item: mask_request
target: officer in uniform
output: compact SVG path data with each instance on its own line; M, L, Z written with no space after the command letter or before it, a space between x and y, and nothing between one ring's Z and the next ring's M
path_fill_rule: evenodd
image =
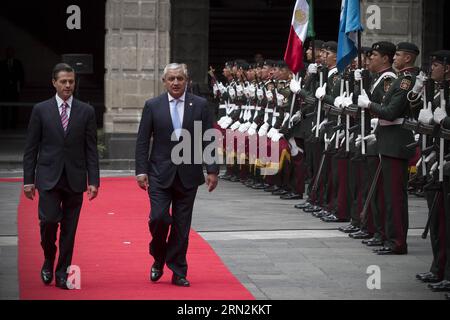
M341 76L338 72L336 65L337 45L336 41L329 41L324 43L326 64L328 69L328 73L327 82L321 87L317 88L316 93L316 98L322 101L322 106L325 111L324 114L325 118L318 124L319 130L323 136L324 143L325 158L320 180L323 185L322 204L322 210L314 214L316 210L312 209L313 215L320 218L326 222L338 222L345 221L340 216L336 215L338 210L336 198L338 186L337 175L338 172L337 161L333 156L334 145L332 139L334 133L331 127L336 125L337 115L332 115L329 111L334 104L335 99L340 95L340 84ZM310 210L305 209L306 213Z
M297 122L297 117L293 119L294 125L292 129L293 134L296 139L300 139L304 141L304 147L305 163L304 167L305 173L305 184L308 180L308 194L310 194L312 185L312 180L318 169L318 161L320 161L320 155L317 155L316 144L313 140L313 135L312 128L316 119L314 112L317 107L317 102L315 98L315 92L319 84L318 68L322 65L322 53L324 41L320 40L314 40L314 46L315 54L313 60L312 49L312 41L307 51L307 57L309 62L306 75L303 81L303 88L299 82L294 79L290 82L291 91L296 94L296 103L300 111L301 119ZM309 197L308 200L302 203L296 204L294 208L302 209L313 206Z
M407 254L408 208L407 188L408 178L408 160L415 154L405 146L415 141L412 131L402 127L403 119L409 116L409 103L406 96L414 84L417 71L414 65L419 50L415 44L403 42L397 45L394 60L394 66L398 71L398 77L393 83L387 92L381 104L371 101L364 91L358 98L358 106L366 109L379 118L378 128L376 134L381 162L383 179L383 186L386 215L384 246L373 251L379 255L391 254Z
M434 211L429 213L430 217L430 236L433 255L433 260L429 272L420 273L416 275L416 278L426 283L435 283L430 285L430 289L434 291L450 291L450 224L450 205L448 195L450 191L449 186L450 167L444 167L444 177L442 189L438 190L429 190L426 194L429 209L431 212L434 199L438 191ZM450 50L440 50L431 54L431 79L434 83L433 102L432 108L423 108L420 112L418 118L419 122L426 124L433 124L440 125L446 129L450 129L449 106L449 97L444 95L448 91L443 88L449 87L450 71L449 73ZM431 81L422 73L417 78L415 85L408 95L412 102L418 101L422 104L425 98L422 93L424 81ZM444 155L450 151L449 141L444 141ZM435 170L431 180L438 181L439 170ZM439 146L439 137L435 137L434 145ZM443 89L444 99L441 100L441 89ZM435 150L439 153L440 150Z
M370 87L370 92L367 93L371 101L376 103L381 104L390 87L397 76L392 67L393 59L396 51L396 47L392 42L382 41L373 44L371 49L370 62L368 66L369 70L373 75ZM382 176L381 172L375 186L375 190L373 194L365 217L361 222L361 231L354 233L350 233L349 236L356 239L366 239L362 242L369 246L382 246L384 239L384 216L382 190ZM365 190L369 190L375 176L379 163L379 157L376 137L373 133L365 138L367 142L366 152L367 170L367 175L363 182L366 182ZM371 123L373 123L375 130L378 125L378 119L373 115ZM355 70L355 80L358 81L361 77L361 71ZM369 113L366 117L371 118Z

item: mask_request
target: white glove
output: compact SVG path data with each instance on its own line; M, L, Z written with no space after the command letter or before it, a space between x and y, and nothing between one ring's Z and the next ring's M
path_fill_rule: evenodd
M268 101L272 101L273 99L273 95L271 91L269 90L267 90L266 93L266 97Z
M310 74L316 74L317 72L317 64L315 63L311 64L309 64L307 72Z
M274 134L279 131L273 127L272 127L267 134L268 139L269 138L272 138L273 134Z
M232 118L231 117L227 117L223 123L222 122L221 128L223 129L227 129L232 122Z
M236 86L236 93L238 97L242 97L244 93L244 88L243 90L242 84L241 86L240 84Z
M416 75L416 80L412 90L415 94L419 94L422 90L424 85L424 82L427 78L424 72L422 70L417 77Z
M367 95L366 91L363 88L362 95L361 93L358 97L358 106L362 108L369 108L369 106L371 102L368 96Z
M292 124L297 124L300 120L301 122L301 115L300 111L297 111L292 117L290 120Z
M252 123L250 126L250 127L247 132L249 135L253 135L257 132L256 131L258 125L256 123Z
M379 119L377 118L372 118L371 121L371 133L374 133L378 125L378 123Z
M346 108L352 104L353 104L353 93L351 93L349 97L346 97L343 99L342 106Z
M334 106L337 108L341 108L343 101L345 97L345 95L341 96L337 96L334 101Z
M230 99L234 100L236 96L236 92L234 88L233 87L229 87L228 91L230 98Z
M368 144L370 144L374 142L376 142L376 138L375 134L371 134L364 137L365 142L366 140Z
M282 94L277 93L276 98L277 96L277 106L280 107L283 105L284 97Z
M432 120L433 122L432 104L431 102L428 102L428 104L427 108L421 110L418 117L418 121L423 124L431 124Z
M241 123L237 130L242 133L246 131L247 127L246 129L247 124L246 123L242 123L242 125Z
M218 85L218 88L221 94L224 94L226 91L226 89L224 85L220 82Z
M248 87L249 97L252 98L254 98L255 97L256 89L254 85L252 84L249 86Z
M267 131L269 127L269 124L265 122L260 128L258 132L258 135L261 137L267 134Z
M249 91L248 86L245 86L243 90L244 94L247 99L251 96L249 96Z
M322 87L318 87L315 93L316 98L320 100L324 99L323 98L326 94L326 89L327 83L325 83Z
M443 119L447 117L447 114L445 108L439 107L435 109L433 117L434 121L436 124L440 124L441 123Z
M362 69L356 69L354 72L354 80L357 81L361 81L362 79Z
M241 123L239 121L235 121L237 122L234 122L232 126L229 128L233 131L234 131L240 127Z
M273 142L277 142L279 141L282 136L283 138L283 134L282 134L278 132L274 133L276 134L273 134L271 139Z
M264 97L264 93L262 89L260 88L259 87L256 91L257 98L260 102Z
M226 114L225 116L222 116L217 122L220 127L221 125L225 120L227 118Z
M220 92L219 88L217 83L214 83L213 88L213 92L214 96L217 96Z
M294 79L293 78L290 82L290 89L292 93L297 94L301 89L301 87L300 82Z

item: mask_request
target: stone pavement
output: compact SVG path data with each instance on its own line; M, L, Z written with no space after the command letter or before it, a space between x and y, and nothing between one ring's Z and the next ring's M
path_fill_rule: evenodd
M212 193L207 192L205 186L200 187L195 205L192 227L206 239L230 270L248 289L257 299L272 300L311 299L315 300L332 299L443 299L443 293L434 293L427 289L425 284L415 280L415 273L428 271L431 260L431 248L429 239L423 240L420 236L426 221L427 211L424 199L412 196L409 203L410 211L410 229L408 235L409 255L391 256L378 256L374 254L358 240L353 240L336 229L344 223L325 223L292 206L299 201L283 200L264 192L247 188L241 184L220 180L217 190ZM0 188L0 299L17 299L19 295L17 271L17 234L16 211L21 188L21 183L8 183L2 182ZM380 272L380 289L368 290L367 282L373 271L367 272L368 266L377 266ZM133 171L102 171L102 176L132 175ZM0 172L0 177L21 177L21 171L4 170Z

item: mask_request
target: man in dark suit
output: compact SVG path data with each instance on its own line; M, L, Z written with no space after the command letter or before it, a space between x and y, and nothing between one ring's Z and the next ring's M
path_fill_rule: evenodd
M83 192L87 190L89 200L94 199L97 195L99 184L99 171L97 147L97 137L95 113L93 107L72 97L75 85L75 72L68 64L60 63L55 66L53 72L53 85L56 90L56 95L50 99L36 104L33 109L29 124L23 161L24 181L24 192L26 197L33 200L35 195L35 188L39 193L39 202L38 211L40 223L41 245L44 251L45 260L41 272L42 281L46 284L50 284L53 278L54 262L57 248L55 244L57 236L58 224L60 224L59 257L55 272L56 278L56 286L65 289L71 289L67 281L67 270L71 264L76 230L83 199Z
M186 287L191 285L186 278L187 272L187 265L186 256L194 202L198 186L205 182L203 171L202 155L198 156L206 147L205 142L191 141L196 137L194 130L200 129L202 137L204 132L212 127L212 123L207 106L207 100L186 92L187 78L187 67L183 64L172 63L166 66L164 70L163 82L167 92L155 98L146 101L139 128L136 146L136 173L138 185L149 193L151 209L149 224L152 240L149 246L150 253L154 258L154 263L151 268L151 281L156 281L161 278L165 263L173 271L172 284ZM209 192L213 191L217 184L218 167L212 160L206 167L207 174L206 181ZM188 147L177 152L180 143L190 142L194 142ZM151 153L149 158L149 150L151 137L153 140ZM168 214L171 205L173 214ZM170 226L171 228L169 237L166 241ZM183 161L179 161L180 152Z

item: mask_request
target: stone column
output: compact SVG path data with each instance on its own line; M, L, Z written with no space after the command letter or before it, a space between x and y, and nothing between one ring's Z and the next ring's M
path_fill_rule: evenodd
M362 0L361 5L361 12L363 24L365 29L362 36L362 42L363 46L369 46L375 42L380 41L389 41L396 44L400 42L413 42L422 50L422 0ZM372 5L378 6L381 10L380 15L380 29L368 29L366 19L372 14L366 10ZM421 65L422 54L420 54L416 62L417 67Z
M107 152L107 157L111 159L134 159L135 141L143 107L146 100L161 93L163 89L161 81L164 66L169 63L170 53L170 0L107 0L106 7L105 66L105 101L106 111L104 115L104 127Z

